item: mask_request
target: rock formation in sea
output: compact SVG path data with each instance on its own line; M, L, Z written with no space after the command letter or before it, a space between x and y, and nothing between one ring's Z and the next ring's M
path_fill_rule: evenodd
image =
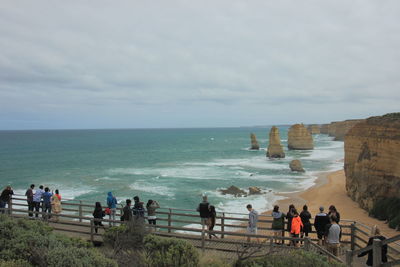
M236 196L235 197L247 196L247 193L239 188L233 185L226 189L222 189L218 190L224 195L229 194Z
M329 124L322 124L320 127L320 133L323 134L328 134L329 130Z
M284 154L283 148L280 141L280 137L279 130L277 127L273 126L270 131L269 136L269 144L267 150L266 156L270 158L284 158L285 156L285 152Z
M253 133L250 134L251 142L251 150L259 150L260 147L255 134Z
M302 166L301 161L296 159L297 160L292 160L289 165L289 166L291 170L292 171L301 172L305 172L304 168Z
M345 137L344 143L345 157L345 163L344 167L346 176L346 184L347 194L354 200L359 203L361 207L370 210L373 206L374 201L383 198L400 196L400 113L391 113L383 116L373 117L358 123L348 131Z
M251 186L253 187L249 187L249 195L260 194L262 194L262 192L260 188L255 186Z
M320 134L320 125L314 124L309 125L307 127L308 131L312 134Z
M310 133L303 124L295 124L290 127L288 133L288 148L294 150L309 150L314 148L312 135Z

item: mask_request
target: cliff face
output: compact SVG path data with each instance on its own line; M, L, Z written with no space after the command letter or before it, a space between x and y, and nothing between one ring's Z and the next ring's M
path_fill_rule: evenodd
M303 124L296 124L292 126L291 126L288 132L288 147L289 149L298 150L308 150L313 149L313 141L312 136L308 130L307 130Z
M254 150L259 150L259 144L256 138L255 134L251 133L250 137L251 139L251 149Z
M320 127L320 133L323 134L328 134L329 132L329 124L322 124Z
M280 137L279 130L277 127L273 126L270 131L269 136L269 143L267 151L266 156L270 158L284 158L285 156L285 152L284 154L283 148L280 141Z
M315 124L311 125L308 125L307 130L308 128L308 131L312 134L320 134L320 126Z
M391 197L395 196L400 197L400 113L393 113L378 117L372 117L355 125L345 136L345 163L346 185L347 193L351 198L359 203L362 208L371 209L375 200L385 197Z
M333 140L340 141L344 141L344 138L347 132L357 124L365 120L345 120L347 121L336 122L333 128L334 128L334 131L333 136L336 138Z

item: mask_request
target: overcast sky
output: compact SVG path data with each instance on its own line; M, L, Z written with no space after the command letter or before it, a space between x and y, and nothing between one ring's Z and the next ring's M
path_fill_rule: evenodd
M0 129L120 128L199 127L265 125L302 122L317 123L379 115L400 110L400 1L345 0L327 1L237 1L233 0L215 1L98 1L36 1L2 0L0 6Z

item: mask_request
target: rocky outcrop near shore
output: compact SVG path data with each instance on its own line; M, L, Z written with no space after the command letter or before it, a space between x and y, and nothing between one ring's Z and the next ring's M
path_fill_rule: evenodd
M353 119L355 120L336 121L329 124L325 124L321 125L320 132L320 133L324 134L328 134L330 136L334 137L335 142L336 141L344 141L344 138L347 132L358 123L365 121L362 119Z
M346 135L344 140L346 185L347 193L352 199L359 203L362 208L369 210L373 207L373 202L380 198L395 197L400 197L400 113L393 113L382 116L369 118L358 123L351 128Z
M280 137L279 130L277 127L273 126L270 131L269 136L269 143L266 155L269 158L284 158L285 156L285 152L284 154L283 148L280 141Z
M310 133L303 124L295 124L290 127L288 133L288 148L292 150L309 150L314 148L312 135Z
M260 147L255 134L253 133L250 134L251 142L251 148L249 149L254 150L259 150Z
M260 194L262 194L262 190L258 187L254 186L250 187L249 188L249 195Z
M320 125L314 124L310 125L307 126L308 131L312 134L320 134Z
M292 171L301 172L305 172L304 168L303 168L300 160L292 160L289 165L289 166L291 170Z
M247 192L244 191L237 187L233 185L226 189L220 189L219 191L224 195L228 194L233 195L236 197L238 197L247 196Z

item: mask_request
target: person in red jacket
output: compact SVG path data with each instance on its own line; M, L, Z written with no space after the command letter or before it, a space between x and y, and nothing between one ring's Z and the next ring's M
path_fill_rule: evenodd
M294 209L293 212L294 216L292 220L291 229L291 236L295 238L299 238L300 233L302 228L304 227L301 219L296 209ZM299 246L299 242L298 241L294 241L296 242L293 242L293 245L297 247Z

